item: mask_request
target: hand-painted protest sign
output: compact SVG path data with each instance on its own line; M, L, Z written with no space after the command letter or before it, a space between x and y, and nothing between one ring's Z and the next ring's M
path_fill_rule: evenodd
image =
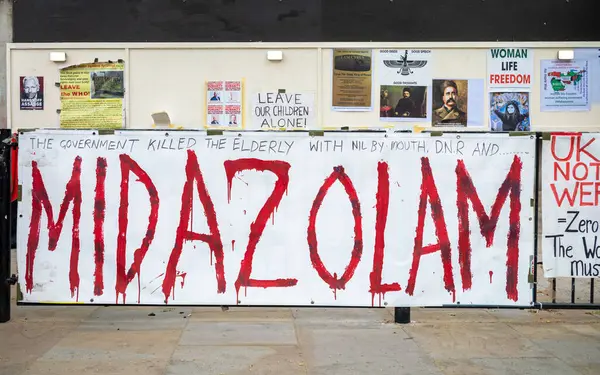
M492 91L529 91L531 88L533 72L533 50L525 48L494 48L489 50L487 62L488 68L488 88Z
M599 134L588 134L568 133L566 134L553 134L550 140L543 143L542 157L543 163L542 209L544 213L543 228L543 260L545 277L566 277L595 278L600 276L600 220L598 214L600 199L600 144L598 140Z
M273 91L271 92L257 92L253 97L251 130L303 130L316 128L316 124L314 92L295 92Z
M401 134L327 134L315 137L300 134L228 133L221 136L207 136L205 132L126 132L109 135L36 132L23 133L19 141L19 181L23 191L18 220L18 261L23 302L73 302L103 304L327 305L350 306L415 306L450 304L530 305L532 295L527 276L533 249L533 208L529 204L534 192L535 140L531 137L509 137L502 134L469 134L436 136Z

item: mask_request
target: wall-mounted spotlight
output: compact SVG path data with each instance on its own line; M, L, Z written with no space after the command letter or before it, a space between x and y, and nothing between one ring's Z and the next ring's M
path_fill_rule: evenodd
M66 53L64 52L50 52L50 57L49 55L50 61L57 62L65 62L66 60Z
M561 60L573 60L574 58L574 51L572 50L559 50L558 53L558 59Z
M267 54L267 59L270 61L282 61L283 59L283 52L281 51L268 51Z

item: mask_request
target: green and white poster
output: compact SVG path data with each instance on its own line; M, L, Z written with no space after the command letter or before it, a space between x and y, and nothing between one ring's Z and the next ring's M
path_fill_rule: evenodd
M588 60L571 60L567 61L551 60L541 60L542 85L541 90L541 111L590 111L590 106L588 79L589 75L588 64Z

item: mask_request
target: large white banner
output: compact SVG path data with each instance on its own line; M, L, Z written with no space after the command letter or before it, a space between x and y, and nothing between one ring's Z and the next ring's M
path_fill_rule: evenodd
M327 134L323 135L238 133L210 136L203 132L125 132L109 135L57 131L24 133L20 138L19 175L23 198L19 205L18 238L19 279L23 302L72 302L102 304L293 305L382 306L423 306L448 304L529 305L533 298L528 276L533 249L533 199L535 140L528 136L449 134L435 137L424 134Z
M542 191L543 233L543 264L545 277L564 277L595 278L600 276L600 243L598 236L600 229L600 213L599 209L600 189L600 147L599 134L562 133L551 135L551 138L543 143L542 167L543 181Z

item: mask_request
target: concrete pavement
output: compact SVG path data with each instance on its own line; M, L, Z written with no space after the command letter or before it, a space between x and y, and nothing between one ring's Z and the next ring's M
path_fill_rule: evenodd
M0 325L0 375L67 374L71 373L169 375L212 374L459 374L530 374L541 375L600 374L600 313L580 311L478 310L456 309L413 309L411 325L394 325L391 309L251 308L233 307L226 311L216 308L80 307L15 307L12 322Z
M331 375L342 374L497 375L501 374L536 375L600 375L600 311L563 310L559 311L467 309L412 309L412 323L398 326L393 323L393 309L253 308L233 307L225 311L218 308L53 306L13 306L12 321L0 325L0 375L61 375L74 373L123 375L268 374L279 375L298 374Z

